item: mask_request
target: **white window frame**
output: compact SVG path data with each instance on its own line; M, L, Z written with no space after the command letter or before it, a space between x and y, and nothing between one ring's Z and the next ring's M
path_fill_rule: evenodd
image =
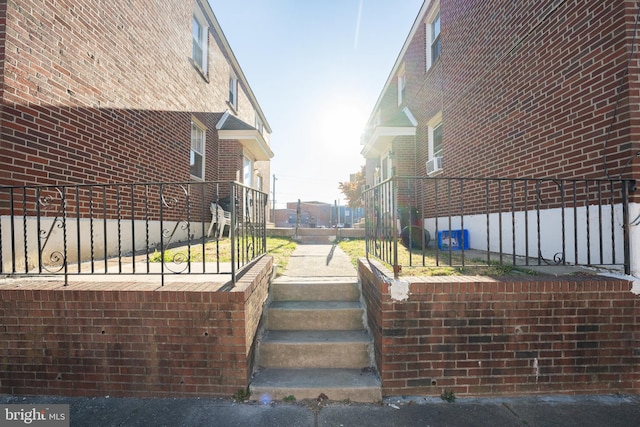
M443 145L438 152L435 151L434 136L436 129L442 130L442 112L440 112L434 116L427 122L428 130L428 161L432 160L436 157L443 157ZM433 173L433 175L440 173L440 170Z
M253 163L254 163L252 159L245 155L243 158L243 185L253 188L254 175L253 168Z
M238 102L238 79L234 76L236 75L230 75L229 80L229 99L228 101L231 106L236 110L237 110Z
M441 44L438 52L438 56L434 60L432 48L435 41L434 39L434 25L437 20L437 25L438 33L436 38L439 43L441 43L440 33L441 26L440 15L440 8L439 1L433 4L432 9L427 18L425 26L426 34L426 69L429 70L441 54Z
M384 181L392 177L393 165L393 160L391 154L391 149L388 149L380 159L380 167L381 181Z
M263 123L259 116L258 112L254 110L255 120L255 127L261 135L262 133L263 135L264 127Z
M443 153L442 138L442 124L441 122L429 129L432 140L432 147L433 153L432 157L442 157ZM440 145L438 150L436 152L435 140L435 135L437 130L440 136Z
M386 155L382 157L381 158L380 170L381 174L381 181L383 182L390 178L389 169L389 160L388 155Z
M192 50L192 62L198 67L202 73L206 76L208 72L208 50L209 28L208 23L203 13L198 6L196 8L193 15L192 30L193 41ZM197 49L200 50L200 58L198 58Z
M405 66L403 64L398 73L397 81L398 85L398 106L402 105L403 102L405 97L407 79L406 78Z
M205 181L205 170L206 158L205 154L206 142L206 132L207 128L201 123L194 118L191 119L191 133L190 156L190 175L192 179ZM191 169L193 165L196 156L200 156L201 159L200 176L193 174Z

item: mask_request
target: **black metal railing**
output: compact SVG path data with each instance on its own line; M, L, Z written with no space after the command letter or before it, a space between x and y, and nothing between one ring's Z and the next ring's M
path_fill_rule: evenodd
M623 270L630 275L629 196L637 189L635 180L520 179L500 179L393 177L364 191L366 222L366 256L374 256L392 266L396 278L404 265L415 267L453 267L497 265L524 266L579 266L610 267ZM409 247L408 258L400 262L398 256L398 241Z
M159 275L163 286L167 274L208 274L229 275L232 286L251 263L266 253L266 220L267 194L235 182L185 182L181 183L148 183L41 186L0 186L0 274L12 276L63 275L66 285L69 275Z

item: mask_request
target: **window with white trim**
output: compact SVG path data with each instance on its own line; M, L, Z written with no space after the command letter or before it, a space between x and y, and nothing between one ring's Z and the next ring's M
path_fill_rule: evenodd
M388 154L386 154L381 160L381 171L382 175L381 177L382 181L383 181L387 180L390 176L390 163Z
M443 136L442 113L437 113L432 119L428 121L428 152L429 158L427 162L427 174L432 175L440 172L443 168Z
M207 22L201 10L198 8L194 11L193 20L193 34L192 57L193 62L206 77L208 70L208 34L209 34Z
M245 156L243 158L243 184L247 186L252 187L253 185L253 161L249 158Z
M194 121L191 121L191 138L190 161L190 173L192 178L204 180L205 176L205 152L206 130Z
M404 65L404 63L398 74L397 81L398 79L398 106L402 105L404 98L405 100L406 84L406 75Z
M254 110L255 118L255 123L254 127L257 129L260 134L263 134L264 126L262 121L259 116L258 112Z
M441 52L440 29L440 18L439 3L432 13L427 17L426 32L426 68L429 69L436 61L439 57Z
M228 102L233 108L237 110L238 96L238 81L236 77L232 75L231 75L229 79L229 98Z
M431 129L431 135L433 143L432 142L433 148L433 157L442 157L443 152L442 137L442 123L440 123Z

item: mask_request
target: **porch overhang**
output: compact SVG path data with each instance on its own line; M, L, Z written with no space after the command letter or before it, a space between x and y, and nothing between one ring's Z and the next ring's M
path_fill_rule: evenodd
M218 130L218 138L222 140L237 140L251 155L255 161L267 161L274 157L274 155L262 133L257 129L238 118L232 115L227 110L224 114L216 126Z
M265 140L258 130L254 129L255 130L219 130L218 133L219 139L226 140L236 140L240 142L244 148L250 152L256 161L267 161L274 157L274 154Z
M385 149L396 138L402 136L416 136L416 126L392 127L379 126L374 129L371 135L365 143L361 153L365 158L375 158L380 156Z

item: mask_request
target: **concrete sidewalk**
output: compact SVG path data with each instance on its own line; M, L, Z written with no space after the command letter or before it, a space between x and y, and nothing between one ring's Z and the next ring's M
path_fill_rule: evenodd
M492 426L509 426L618 427L637 426L640 419L640 396L581 396L577 397L559 396L485 399L459 399L452 403L445 402L438 398L389 398L380 404L355 404L309 401L290 403L275 402L257 403L240 403L224 399L159 399L113 398L17 397L0 396L0 410L3 404L21 404L27 409L33 404L70 404L70 425L74 427L129 426L163 426L180 427L203 426L246 427L255 426L268 427L293 426L297 427L332 426ZM0 413L0 425L4 419Z

